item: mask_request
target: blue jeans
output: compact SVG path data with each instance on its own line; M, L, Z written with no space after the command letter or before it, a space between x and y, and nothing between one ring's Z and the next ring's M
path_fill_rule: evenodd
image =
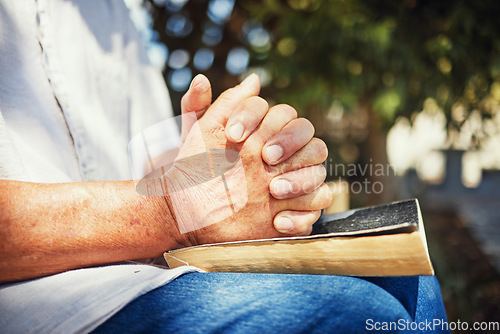
M94 333L303 333L368 333L372 332L449 333L436 323L446 321L446 316L437 280L432 276L410 277L378 277L364 278L337 276L261 274L204 273L191 273L182 276L168 284L136 299L98 328Z

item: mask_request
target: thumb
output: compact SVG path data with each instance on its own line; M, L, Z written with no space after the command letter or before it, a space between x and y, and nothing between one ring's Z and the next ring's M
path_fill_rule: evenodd
M203 74L199 74L193 79L189 89L181 99L181 115L182 123L181 138L183 144L192 126L205 112L210 107L212 96L211 85L209 80Z

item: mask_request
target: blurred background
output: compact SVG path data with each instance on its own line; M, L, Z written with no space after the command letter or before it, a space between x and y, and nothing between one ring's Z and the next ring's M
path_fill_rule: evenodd
M261 94L270 104L285 103L292 105L315 125L317 135L329 145L329 155L326 163L329 181L343 180L348 182L351 207L371 205L417 196L421 203L431 255L442 290L449 321L500 321L500 2L496 0L467 1L463 0L408 0L400 1L378 0L272 0L260 1L208 0L127 0L131 15L145 42L151 62L163 70L176 114L180 109L180 99L196 74L203 73L211 80L215 97L251 73L259 74L263 85Z

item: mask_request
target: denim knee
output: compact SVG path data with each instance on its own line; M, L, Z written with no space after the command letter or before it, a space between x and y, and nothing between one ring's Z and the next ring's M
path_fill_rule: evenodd
M195 273L186 275L163 287L146 294L130 304L101 327L105 332L118 332L125 327L127 332L196 333L262 333L275 332L300 333L343 333L364 332L371 322L392 322L400 320L411 321L412 317L403 302L383 287L365 279L351 277L329 276L292 275L238 274L222 274Z

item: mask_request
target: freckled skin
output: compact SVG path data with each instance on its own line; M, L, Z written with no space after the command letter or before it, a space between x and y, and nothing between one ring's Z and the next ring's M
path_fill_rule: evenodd
M224 148L238 151L243 162L246 181L245 190L248 194L248 200L243 209L226 219L191 233L192 238L199 244L210 243L215 241L219 242L271 237L275 237L281 235L273 228L272 219L276 211L271 204L274 200L269 192L268 185L273 176L267 169L265 164L260 157L260 153L263 145L262 140L257 132L252 135L242 144L236 144L227 142L223 126L216 129L210 129L204 132L204 142L207 148L212 149ZM190 154L185 152L181 149L179 159L184 158ZM247 221L252 220L252 224L239 224L238 221ZM201 202L206 193L200 193L198 198ZM205 125L202 121L199 127L203 128ZM196 205L191 209L196 211ZM179 179L179 177L172 177L172 179ZM239 189L230 189L237 192ZM227 178L231 178L230 172Z
M226 219L189 233L182 233L173 211L172 196L164 196L158 192L158 179L145 180L138 190L136 181L85 182L47 184L0 180L0 278L0 283L33 278L78 268L135 259L159 257L165 251L197 244L281 236L273 226L273 216L285 210L320 210L329 205L332 198L325 183L312 193L295 198L277 200L269 193L269 182L276 175L314 164L320 164L323 160L314 153L314 141L298 151L286 161L271 168L262 161L262 149L267 140L280 131L285 124L296 117L296 112L292 107L278 106L269 111L260 125L243 143L235 144L227 142L224 130L225 121L235 107L247 98L258 94L258 85L253 88L241 85L231 89L221 95L192 128L179 153L178 160L211 149L233 149L239 151L244 171L244 181L237 177L238 169L228 173L227 178L232 196L237 204L238 187L245 185L248 197L245 205ZM195 210L202 203L208 212L194 212L200 217L209 213L217 213L222 198L227 197L225 189L222 193L197 191L190 192L195 201L182 203ZM181 171L173 167L164 177L173 181L172 186L184 189L191 183L197 184L196 165L192 171ZM149 191L157 192L150 196L144 195ZM308 231L307 227L299 233Z
M227 142L224 127L215 125L216 129L210 128L213 124L202 119L199 125L203 135L203 141L207 150L225 148L239 152L241 158L243 162L246 181L246 185L242 191L248 192L248 201L241 211L235 213L226 219L190 233L188 238L196 244L279 237L284 235L275 229L273 223L273 217L284 208L280 203L284 201L275 199L269 192L269 182L284 169L280 166L271 169L260 157L262 149L272 130L258 129L243 143L235 143ZM309 208L317 210L328 204L329 199L326 195L320 202ZM186 158L193 151L187 152L181 149L178 159ZM202 201L207 192L199 191L198 200ZM188 136L187 142L196 142L197 140ZM197 210L196 205L189 210ZM179 179L179 177L172 176L172 179ZM287 167L293 169L293 165ZM237 188L232 191L238 192ZM250 222L244 224L240 222Z
M139 195L136 191L134 181L73 183L42 184L14 181L0 180L0 239L9 241L0 243L0 283L41 276L91 265L121 261L125 259L159 257L165 249L181 247L176 243L183 240L176 232L175 226L165 227L173 224L164 207L165 199Z
M142 225L142 224L139 218L135 217L133 217L130 221L130 225Z

